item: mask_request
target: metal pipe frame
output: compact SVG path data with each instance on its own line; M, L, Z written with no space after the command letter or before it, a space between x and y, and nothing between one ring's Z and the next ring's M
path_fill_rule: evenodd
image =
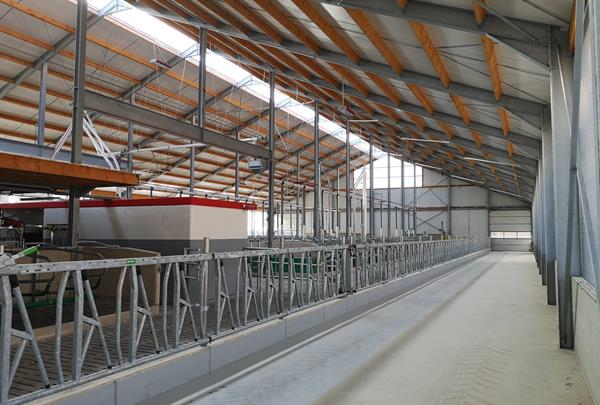
M270 109L268 130L269 136L269 142L268 181L268 247L273 248L274 228L274 216L275 194L275 118L274 114L275 110L275 75L272 71L269 76L269 86L270 90L269 101L269 109Z
M313 237L318 241L322 240L322 232L321 213L322 209L321 204L321 180L320 157L320 144L319 117L320 119L319 100L314 100L314 121L313 125L314 131L314 142L313 155L314 167L313 165L314 173L313 207Z
M27 264L5 263L0 272L2 309L3 313L0 331L0 398L3 403L8 400L13 382L10 371L30 367L18 356L11 359L11 336L27 340L35 351L37 347L36 334L28 322L29 309L25 307L18 283L10 281L33 274L56 274L61 281L57 297L54 345L50 356L36 356L39 380L27 394L11 398L11 403L23 403L161 358L243 331L248 328L346 295L342 288L347 277L353 278L355 291L388 282L445 262L489 248L489 238L473 238L419 242L341 244L326 246L213 253L189 253L184 255ZM114 337L105 337L95 304L95 293L89 282L91 275L98 271L115 273L118 280L115 290L116 317ZM64 327L65 291L68 278L72 278L76 302L83 303L84 296L90 315L84 315L84 305L76 306L76 320L74 332L78 349L68 353L60 344L72 334ZM160 268L162 292L157 311L150 307L142 268ZM91 352L99 353L104 365L94 370L81 367ZM11 312L13 300L19 308L25 331L13 329ZM70 377L64 374L63 361L71 358L74 364L73 373ZM126 277L130 285L129 297L125 298L124 289ZM57 373L48 380L47 368L57 369ZM344 260L350 249L352 261ZM128 347L128 356L123 356L124 347ZM128 311L132 316L124 317L122 311ZM89 326L84 334L83 322ZM28 379L37 377L28 372ZM206 310L195 310L198 305ZM53 359L53 364L47 364L48 359Z
M77 164L81 164L82 154L83 130L83 122L85 111L85 67L87 39L87 0L78 0L77 5L77 21L75 39L75 78L73 94L72 124L71 143L71 163ZM76 189L70 189L69 192L67 240L71 246L77 246L79 239L80 213L80 197L81 191Z

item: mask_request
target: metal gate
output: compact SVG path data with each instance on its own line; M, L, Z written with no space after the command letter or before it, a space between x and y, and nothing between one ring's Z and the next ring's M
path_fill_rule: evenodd
M521 251L525 252L529 251L531 242L531 210L491 210L489 213L490 233L493 251Z

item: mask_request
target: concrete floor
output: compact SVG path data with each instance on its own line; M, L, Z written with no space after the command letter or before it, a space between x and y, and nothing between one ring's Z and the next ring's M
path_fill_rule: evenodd
M253 372L220 387L207 395L183 402L214 403L359 404L594 404L574 353L558 349L556 309L545 304L545 290L541 285L532 254L522 253L493 253L459 270L319 338Z

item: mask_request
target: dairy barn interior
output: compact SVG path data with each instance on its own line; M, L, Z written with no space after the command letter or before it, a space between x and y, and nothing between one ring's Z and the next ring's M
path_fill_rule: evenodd
M0 404L215 404L600 404L600 157L600 2L579 0L0 0Z

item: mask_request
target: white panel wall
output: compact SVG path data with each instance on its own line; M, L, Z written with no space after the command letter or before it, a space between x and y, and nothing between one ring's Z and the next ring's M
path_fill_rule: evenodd
M451 213L451 220L452 232L454 236L461 236L488 235L489 229L488 208L529 208L525 202L506 195L488 191L487 189L464 182L457 179L452 179L450 200L452 208ZM424 187L417 187L418 225L418 233L439 233L443 230L448 233L449 219L447 210L448 198L448 179L437 172L423 169L423 177ZM377 201L375 208L375 230L379 237L381 228L387 236L387 203L384 202L382 220L380 213L380 205ZM308 235L312 235L312 219L313 193L307 193L307 202L306 231ZM405 204L412 206L414 199L414 188L405 188ZM401 203L401 189L396 188L391 190L392 202ZM387 199L387 189L375 189L375 199ZM360 212L355 211L355 232L360 233ZM396 213L393 208L391 213L392 235L395 235L396 221ZM330 206L330 197L326 191L323 205L326 209ZM345 212L341 214L341 232L345 231ZM358 210L360 202L358 198L353 200L353 209ZM289 229L289 213L285 217L285 230ZM345 209L345 198L340 196L340 208ZM405 218L405 225L413 223L407 212ZM330 214L327 214L325 224L330 224ZM400 213L398 214L398 229L401 225ZM366 217L366 225L368 230L368 211ZM295 228L295 216L293 215L292 223ZM340 184L345 184L343 177ZM356 192L361 193L362 189Z
M212 207L181 205L182 206L148 206L126 207L90 207L81 209L81 218L80 235L82 239L117 240L121 239L132 240L192 240L207 237L214 239L243 239L247 237L247 214L242 210ZM44 225L67 223L67 209L63 208L44 209Z

